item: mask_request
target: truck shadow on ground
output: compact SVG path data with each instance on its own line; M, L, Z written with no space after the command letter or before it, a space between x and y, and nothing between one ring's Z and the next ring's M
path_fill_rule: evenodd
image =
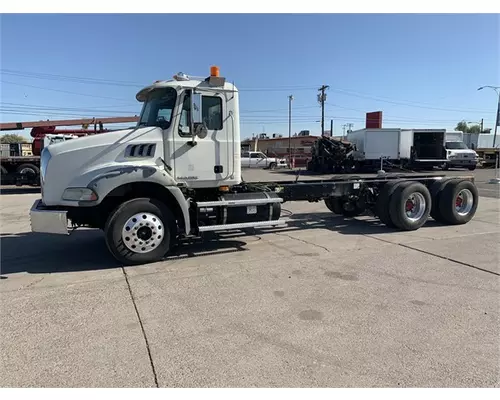
M122 267L119 263L111 256L104 241L103 233L98 230L83 230L74 232L71 236L57 236L27 233L15 234L0 234L1 257L0 272L4 280L6 275L22 272L33 273L50 273L101 270ZM393 232L398 233L397 229L388 228L375 218L360 220L353 218L349 219L334 215L329 212L292 214L288 217L287 226L279 228L254 229L250 228L243 231L229 231L217 233L206 233L203 238L184 241L172 249L172 251L163 261L224 254L251 250L246 247L249 243L257 241L263 238L272 239L272 233L286 233L316 229L328 230L346 235L370 235ZM441 225L430 218L424 227L436 227Z
M15 186L10 186L12 187L2 187L0 190L0 195L11 195L30 194L34 194L41 193L41 190L39 186L23 186L19 187Z
M102 232L98 230L76 231L69 236L58 236L28 233L12 234L0 234L0 245L1 251L0 274L4 280L6 275L22 272L33 273L51 273L102 270L122 267L112 256L106 246ZM219 235L211 234L201 240L192 240L188 243L184 242L173 248L166 260L194 257L212 254L229 253L239 251L244 251L245 241L229 238L220 241Z

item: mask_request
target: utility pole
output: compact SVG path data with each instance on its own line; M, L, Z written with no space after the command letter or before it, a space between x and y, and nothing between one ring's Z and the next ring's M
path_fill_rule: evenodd
M498 126L500 125L500 87L498 86L491 86L487 85L489 86L483 86L477 89L477 90L481 90L485 88L489 88L495 90L498 96L497 106L494 131L493 143L493 147L495 147Z
M345 138L345 133L347 125L345 124L343 124L342 127L342 133L343 131L342 136L343 141Z
M324 104L326 100L326 97L325 90L329 88L329 86L327 85L322 85L321 88L318 89L319 92L320 90L320 94L318 94L318 102L320 102L321 106L322 113L321 122L321 128L322 136L324 136Z
M291 163L292 158L291 151L291 117L292 107L293 95L289 95L288 97L289 101L289 142L289 166L290 170L292 168Z
M331 119L331 125L330 129L331 127L330 132L330 137L331 137L335 136L333 134L333 119Z
M351 130L352 132L353 123L350 123L346 124L346 125L348 129L347 128L347 132L348 134Z
M484 126L483 125L484 121L483 117L481 120L480 129L480 133L483 133Z

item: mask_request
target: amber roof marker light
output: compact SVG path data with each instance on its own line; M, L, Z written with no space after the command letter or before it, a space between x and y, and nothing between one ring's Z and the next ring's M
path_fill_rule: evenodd
M215 77L219 77L220 75L220 71L218 66L211 66L210 69L210 76Z

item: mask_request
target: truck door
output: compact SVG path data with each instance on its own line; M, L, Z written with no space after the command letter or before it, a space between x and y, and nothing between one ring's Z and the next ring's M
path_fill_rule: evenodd
M207 134L202 137L192 135L190 123L192 89L184 91L180 97L180 111L177 116L172 135L172 168L176 180L189 182L190 187L215 187L221 185L233 171L229 171L229 148L227 126L225 103L223 95L201 90L195 92L201 94L201 110L203 121L207 129Z

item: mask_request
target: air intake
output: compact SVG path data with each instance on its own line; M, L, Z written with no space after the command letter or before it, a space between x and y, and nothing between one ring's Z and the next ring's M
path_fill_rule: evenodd
M153 157L155 153L156 144L151 144L145 143L147 144L138 144L130 145L126 148L125 153L125 157Z

